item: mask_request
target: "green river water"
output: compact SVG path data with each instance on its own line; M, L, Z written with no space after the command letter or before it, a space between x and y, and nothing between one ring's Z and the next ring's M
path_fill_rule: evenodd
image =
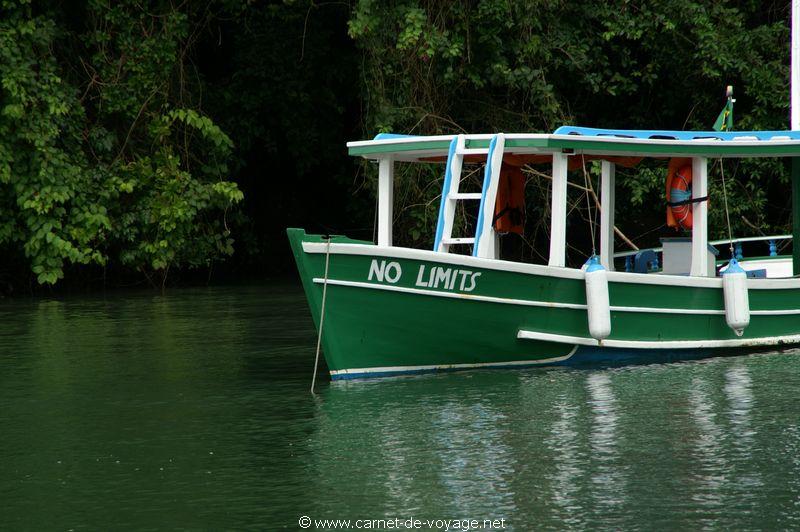
M505 530L616 529L788 529L800 527L800 354L767 354L684 363L608 369L552 369L481 371L332 384L322 375L317 396L308 394L316 335L299 285L267 284L258 286L173 290L162 296L146 292L0 302L0 530L299 529L298 519L369 519L504 519Z

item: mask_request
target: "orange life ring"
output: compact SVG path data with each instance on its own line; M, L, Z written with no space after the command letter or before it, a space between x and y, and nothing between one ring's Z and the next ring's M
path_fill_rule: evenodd
M692 167L691 160L683 159L671 159L666 182L667 196L667 226L675 228L681 228L685 230L691 230L693 225L693 207L692 203L685 203L678 205L672 205L671 202L681 202L691 199Z

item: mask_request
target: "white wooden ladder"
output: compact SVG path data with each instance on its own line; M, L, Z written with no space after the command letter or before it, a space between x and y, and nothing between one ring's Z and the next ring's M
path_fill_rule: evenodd
M494 230L493 222L499 177L503 158L505 139L503 133L492 136L488 148L467 148L465 135L457 135L451 142L447 160L434 246L434 251L449 253L451 245L473 244L473 256L485 258L497 258L497 236ZM464 155L487 154L482 191L478 193L463 193L459 192ZM475 237L453 237L452 232L455 215L459 200L480 200L476 228Z

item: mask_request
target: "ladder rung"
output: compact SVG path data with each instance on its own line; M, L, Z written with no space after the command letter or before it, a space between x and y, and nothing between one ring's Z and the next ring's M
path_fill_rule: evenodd
M476 238L472 237L466 237L464 238L446 238L441 241L445 244L473 244Z
M455 200L480 200L482 197L482 193L451 193L448 197Z
M458 151L457 153L461 155L468 155L479 154L484 155L488 154L488 148L465 148Z

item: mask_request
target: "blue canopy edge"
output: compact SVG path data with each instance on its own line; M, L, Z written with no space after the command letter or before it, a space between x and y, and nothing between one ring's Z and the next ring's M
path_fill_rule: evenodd
M652 139L677 140L685 141L690 140L709 140L714 139L723 141L746 140L741 137L754 137L758 140L781 140L773 137L781 137L793 140L800 140L800 131L739 131L729 132L707 131L682 131L660 130L636 130L591 128L572 126L562 126L555 130L553 134L564 135L571 135L644 139L648 140Z

